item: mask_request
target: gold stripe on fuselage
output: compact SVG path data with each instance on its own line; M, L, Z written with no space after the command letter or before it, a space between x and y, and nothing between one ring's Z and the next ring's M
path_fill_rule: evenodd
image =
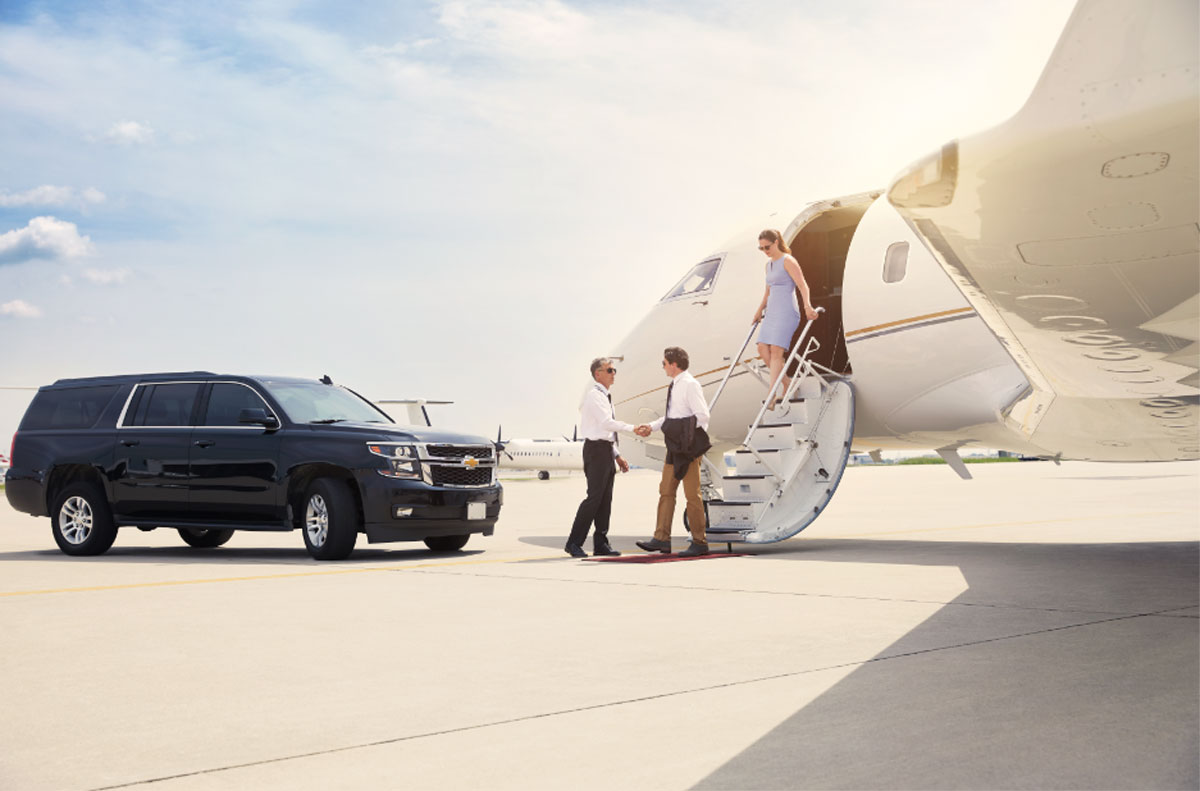
M844 336L848 339L854 336L907 324L912 324L933 319L959 314L969 313L975 311L971 306L908 318L847 332Z
M846 339L859 335L908 324L915 325L922 322L960 314L974 313L974 308L966 307L913 317L864 328L846 333ZM651 394L664 390L669 387L668 383L617 402L617 405L622 405ZM695 375L697 379L701 377L727 370L730 366L726 365ZM755 357L745 359L744 363L751 362Z

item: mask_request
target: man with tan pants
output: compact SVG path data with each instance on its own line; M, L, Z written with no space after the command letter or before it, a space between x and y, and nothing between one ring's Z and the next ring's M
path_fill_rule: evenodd
M689 360L686 351L678 347L668 347L664 352L663 366L665 374L671 379L664 416L647 425L638 426L635 433L645 438L654 430L662 430L667 443L668 453L659 490L656 526L653 540L636 542L639 547L649 552L671 553L670 535L674 515L678 485L682 481L686 500L687 518L692 537L690 546L679 555L685 557L707 554L706 521L701 492L700 474L701 456L708 446L706 430L709 424L710 413L699 382L687 371Z

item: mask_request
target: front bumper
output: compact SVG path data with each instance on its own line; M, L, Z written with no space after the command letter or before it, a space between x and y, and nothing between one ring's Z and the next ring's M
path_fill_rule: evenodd
M422 481L387 479L370 470L358 476L364 514L364 527L369 543L396 541L417 541L430 537L479 533L492 535L502 504L502 487L498 484L476 488L451 489L432 486ZM469 503L484 503L484 518L468 518ZM396 508L406 509L406 516L396 516Z

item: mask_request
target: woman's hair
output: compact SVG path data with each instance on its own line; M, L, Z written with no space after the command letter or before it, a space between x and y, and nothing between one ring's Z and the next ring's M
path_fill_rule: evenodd
M791 252L781 233L777 230L770 229L766 229L759 234L758 239L761 241L775 242L783 253L790 254Z

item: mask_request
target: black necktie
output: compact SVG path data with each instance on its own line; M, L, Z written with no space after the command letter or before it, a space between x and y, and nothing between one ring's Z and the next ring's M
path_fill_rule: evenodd
M613 410L611 393L606 394L608 401L610 405L610 416L615 420L615 413ZM618 432L613 432L613 439L614 445L619 446L619 436Z
M669 418L669 410L670 406L673 387L675 382L674 383L674 379L669 386L668 389L666 405L666 411L664 414L664 418Z

